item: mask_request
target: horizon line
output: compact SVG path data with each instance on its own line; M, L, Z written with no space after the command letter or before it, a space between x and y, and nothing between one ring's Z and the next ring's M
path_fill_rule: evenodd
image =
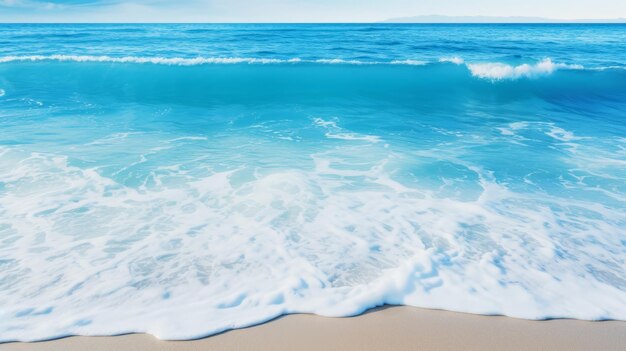
M420 15L397 17L392 17L383 19L363 21L359 20L321 21L312 20L308 21L266 21L262 20L256 21L240 21L236 20L224 21L202 21L197 19L188 21L180 20L141 20L124 22L110 21L105 19L92 21L80 21L65 20L57 21L50 19L42 18L20 21L0 21L0 24L626 24L626 17L602 18L553 18L549 17L516 15L506 16L472 15L460 15L456 16L437 14L430 14L426 15Z

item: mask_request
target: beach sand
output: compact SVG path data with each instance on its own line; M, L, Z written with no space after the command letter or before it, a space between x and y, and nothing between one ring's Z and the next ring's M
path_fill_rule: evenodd
M516 350L626 350L626 322L618 321L595 322L572 320L531 321L497 316L484 316L409 307L386 307L372 310L360 316L348 318L329 318L310 315L288 315L258 326L230 331L202 339L189 341L160 341L150 335L136 334L108 337L71 337L45 342L0 344L0 350L59 350L70 351L87 350L91 351L108 350L158 351L163 350L270 350L274 351L289 350L340 350L344 351L387 350L505 350L509 351Z

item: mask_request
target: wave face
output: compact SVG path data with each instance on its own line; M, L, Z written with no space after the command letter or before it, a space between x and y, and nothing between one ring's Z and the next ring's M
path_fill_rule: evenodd
M588 41L600 51L623 26L491 26L503 49L479 26L338 26L108 25L88 26L0 25L0 40L14 44L0 48L0 340L39 340L74 334L98 336L143 331L165 339L189 339L259 323L286 313L314 313L327 316L348 316L385 303L530 318L626 319L626 84L626 73L617 54L600 58L565 49L575 45L571 38ZM537 34L538 44L514 49L529 32ZM178 37L176 53L162 50L168 34ZM420 55L407 55L407 46L432 45ZM296 38L321 37L306 49ZM221 39L224 52L218 52L206 38ZM466 42L437 42L444 34ZM113 44L102 42L107 35L124 37ZM346 38L361 39L348 48L339 43Z

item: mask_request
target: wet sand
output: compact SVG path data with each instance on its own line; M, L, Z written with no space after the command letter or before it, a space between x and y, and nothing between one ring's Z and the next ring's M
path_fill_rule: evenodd
M313 350L317 351L336 350L347 351L386 350L508 350L552 350L556 351L591 350L626 350L626 321L607 321L595 322L572 320L531 321L498 316L484 316L409 307L386 307L373 310L357 317L345 318L329 318L310 315L295 315L285 316L264 324L244 329L229 331L203 339L187 341L161 341L150 335L140 334L100 337L71 337L45 342L0 344L0 350L15 350L34 351L53 350L76 351L124 350L144 351L239 350L270 350L274 351Z

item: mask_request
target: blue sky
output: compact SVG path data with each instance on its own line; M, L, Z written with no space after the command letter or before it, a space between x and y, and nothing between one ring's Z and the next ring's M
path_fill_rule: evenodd
M626 17L626 0L432 0L428 1L410 0L177 0L0 0L0 21L5 22L365 22L376 21L397 17L438 14L455 16L464 15L509 16L535 16L561 19Z

